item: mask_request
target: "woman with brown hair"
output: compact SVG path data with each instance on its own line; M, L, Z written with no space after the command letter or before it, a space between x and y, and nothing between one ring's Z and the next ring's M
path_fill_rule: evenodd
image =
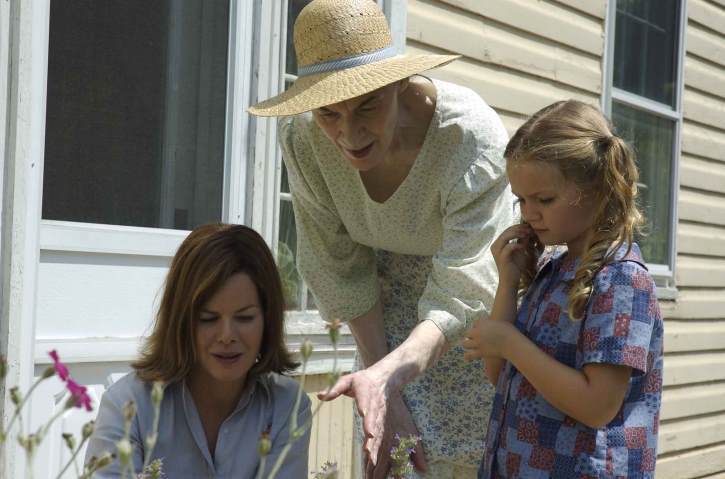
M131 441L134 446L133 469L138 474L145 461L162 458L165 476L172 477L255 477L260 461L257 445L261 435L266 434L271 442L267 468L274 464L284 446L291 441L291 431L310 420L310 401L304 393L296 418L292 415L299 387L296 382L281 375L296 368L285 346L283 336L283 293L275 262L263 239L253 230L244 226L213 224L196 228L180 246L171 264L153 331L144 346L139 359L132 364L134 371L115 383L103 396L94 433L87 448L86 461L106 451L115 451L117 442L124 436L124 404L133 399L138 413L131 423ZM298 478L307 476L309 434L309 429L295 441L277 476L281 478ZM147 457L145 438L150 434L154 416L151 389L156 380L166 384L158 426L158 435L152 457ZM109 478L121 476L118 460L93 477Z

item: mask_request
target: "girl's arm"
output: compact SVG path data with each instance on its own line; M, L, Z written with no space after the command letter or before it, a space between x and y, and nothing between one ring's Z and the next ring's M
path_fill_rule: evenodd
M556 408L580 422L592 428L599 428L610 422L621 408L632 372L632 367L598 363L586 364L581 371L563 364L540 349L510 323L489 321L481 327L489 329L483 332L488 354L495 354L511 362L543 397Z

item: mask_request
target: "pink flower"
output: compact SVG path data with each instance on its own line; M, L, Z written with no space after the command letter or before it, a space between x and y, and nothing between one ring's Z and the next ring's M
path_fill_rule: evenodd
M69 379L69 372L67 368L60 360L56 350L53 350L48 353L52 359L54 363L54 368L61 380L66 381Z
M75 402L75 406L79 408L84 407L88 411L92 411L91 398L87 393L87 387L78 384L72 379L68 379L66 383L67 388L73 398Z

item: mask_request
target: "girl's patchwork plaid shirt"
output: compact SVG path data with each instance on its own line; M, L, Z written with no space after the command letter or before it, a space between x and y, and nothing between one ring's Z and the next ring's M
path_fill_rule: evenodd
M568 282L574 278L577 264L561 252L553 254L541 267L534 282L522 301L515 325L542 350L568 366L580 370L587 364L600 363L630 366L632 374L621 409L610 423L599 429L590 428L558 410L545 400L524 376L508 362L500 374L486 441L486 454L479 470L479 478L654 478L662 384L663 350L663 323L655 293L655 285L645 266L638 246L634 244L628 253L625 245L618 250L613 263L605 267L595 276L593 293L582 321L570 321L567 311Z

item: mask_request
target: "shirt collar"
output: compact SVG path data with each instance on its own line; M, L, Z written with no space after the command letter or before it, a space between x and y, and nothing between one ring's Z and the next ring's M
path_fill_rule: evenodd
M537 273L537 277L543 274L550 268L557 270L561 273L561 280L566 281L573 280L579 263L579 258L571 258L567 256L567 248L558 246L553 249L543 253L542 257L539 261L539 267ZM628 243L624 243L617 248L614 257L613 262L633 261L639 264L646 269L646 265L642 257L641 251L637 243L631 243L631 249Z

